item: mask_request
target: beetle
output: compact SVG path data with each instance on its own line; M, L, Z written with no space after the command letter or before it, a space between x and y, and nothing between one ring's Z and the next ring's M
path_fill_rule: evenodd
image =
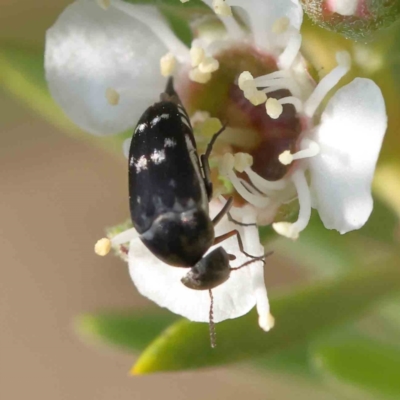
M228 262L236 257L228 254L221 245L207 254L210 247L236 235L240 249L244 254L253 259L234 269L238 269L258 260L264 260L265 256L255 257L245 252L238 230L233 230L215 238L214 227L229 211L232 205L233 199L229 199L218 214L211 220L209 216L209 202L212 196L212 185L208 160L215 142L220 134L224 131L225 126L215 134L207 147L205 154L198 156L193 130L188 116L173 86L173 79L169 78L165 91L160 97L160 101L149 107L140 118L133 135L129 152L129 202L132 222L142 242L158 259L173 267L190 268L189 272L181 280L186 287L196 290L209 290L211 300L210 321L212 325L212 295L211 290L227 280L232 270Z

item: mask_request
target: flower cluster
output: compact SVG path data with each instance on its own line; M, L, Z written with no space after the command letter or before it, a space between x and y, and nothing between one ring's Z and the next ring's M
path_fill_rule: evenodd
M53 97L76 124L94 135L107 135L133 128L142 112L157 99L165 84L167 76L174 75L177 89L193 120L194 126L207 123L207 116L230 121L213 156L214 173L232 186L229 193L235 197L234 217L240 222L262 225L272 224L276 232L295 240L309 222L312 207L317 209L326 228L345 233L364 226L372 210L371 183L387 123L384 101L380 90L371 80L358 78L335 92L322 113L318 111L324 99L351 67L350 55L344 52L337 53L337 66L317 83L309 75L306 63L300 52L301 38L302 8L297 0L203 0L216 14L224 29L196 37L189 49L176 37L159 11L153 6L133 5L120 0L103 1L77 0L64 11L47 34L45 59L47 80ZM208 321L209 294L188 289L179 282L186 271L167 266L153 256L141 242L133 228L97 245L100 252L110 245L119 246L129 242L128 259L131 277L140 292L160 305L195 321ZM269 330L273 324L264 283L263 264L257 261L248 267L234 272L229 280L213 291L215 303L214 318L219 321L244 315L256 304L261 328ZM256 226L233 226L240 231L246 252L256 255L263 254ZM297 222L275 221L279 207L298 198L300 209ZM225 249L236 256L233 266L246 260L233 238L223 243ZM225 219L217 228L224 233L234 225ZM213 201L213 209L226 200L221 196Z

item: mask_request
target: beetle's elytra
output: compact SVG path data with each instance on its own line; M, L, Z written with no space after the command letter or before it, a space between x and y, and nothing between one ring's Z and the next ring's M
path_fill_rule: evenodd
M212 244L214 240L214 229L208 215L208 197L203 178L192 129L187 115L172 87L172 80L161 101L148 108L139 121L132 139L129 156L129 182L130 206L132 221L143 242L156 256L169 265L181 267L193 266L199 260Z

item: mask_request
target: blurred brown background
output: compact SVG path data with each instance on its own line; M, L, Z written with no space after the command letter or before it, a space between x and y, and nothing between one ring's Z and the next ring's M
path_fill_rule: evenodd
M69 139L0 91L0 178L1 190L0 211L1 231L0 332L0 398L13 400L26 399L94 400L111 399L205 399L333 399L337 397L304 382L289 380L278 375L254 370L247 366L198 372L159 375L144 377L128 377L127 373L134 360L134 356L86 345L73 332L72 320L79 313L101 309L153 307L151 303L139 295L131 282L124 264L113 257L101 259L93 254L93 243L102 235L104 227L123 221L128 217L125 163L122 158L117 158L85 143ZM34 44L42 43L45 32L68 2L50 0L24 1L0 0L0 39L17 39ZM283 283L286 279L283 271L290 271L291 281L297 273L276 258L268 274L269 285Z

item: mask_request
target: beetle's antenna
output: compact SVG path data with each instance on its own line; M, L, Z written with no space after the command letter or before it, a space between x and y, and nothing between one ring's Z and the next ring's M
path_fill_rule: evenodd
M256 257L244 263L238 267L232 268L230 268L231 271L235 271L240 269L253 263L259 261L263 261L263 262L265 266L265 258L273 254L272 250L271 252L267 253L262 256Z
M211 289L209 291L210 298L211 304L210 302L209 321L209 325L210 337L211 347L214 348L216 347L216 335L215 326L213 318L213 305L214 301Z

